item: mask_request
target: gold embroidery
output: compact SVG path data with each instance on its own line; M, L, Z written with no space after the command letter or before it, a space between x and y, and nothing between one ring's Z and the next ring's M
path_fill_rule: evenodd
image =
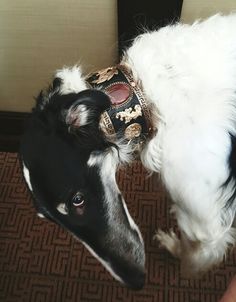
M122 120L120 121L125 121L125 124L129 123L132 119L136 119L137 117L142 116L142 112L141 107L140 105L135 105L134 109L130 107L131 108L128 108L123 111L119 112L116 114L116 118Z
M103 132L108 135L113 135L115 134L115 130L109 115L107 112L108 111L104 111L101 116L100 122L100 126Z
M130 140L136 137L139 137L141 133L142 129L141 125L137 123L135 123L130 125L126 128L125 133L125 138L129 140Z
M118 70L115 65L114 67L109 67L105 69L101 70L94 74L99 77L98 78L90 82L96 84L100 84L106 81L109 81L114 75L118 74Z
M134 78L132 74L129 70L129 66L128 68L125 64L120 64L122 65L118 65L119 69L122 71L129 83L133 88L133 90L137 97L142 108L143 112L143 113L148 124L151 124L151 113L147 105L146 99L143 94L141 87L141 83L137 83ZM151 129L153 128L150 125Z

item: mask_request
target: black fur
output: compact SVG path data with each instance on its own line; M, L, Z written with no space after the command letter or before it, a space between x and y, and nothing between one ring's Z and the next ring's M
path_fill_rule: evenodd
M230 154L228 160L229 169L230 171L229 176L223 185L223 187L227 187L232 180L236 181L236 137L231 134L229 134L231 139L231 149ZM236 184L232 194L228 200L225 206L227 209L231 207L233 204L236 198Z

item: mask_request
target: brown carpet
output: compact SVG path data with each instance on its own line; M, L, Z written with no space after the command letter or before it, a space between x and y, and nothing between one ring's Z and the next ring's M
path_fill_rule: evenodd
M17 155L12 153L0 153L0 301L9 302L30 302L91 301L114 302L118 301L147 302L214 302L219 300L236 271L236 252L233 253L221 267L198 280L190 280L181 278L179 274L179 263L166 252L158 248L158 244L152 239L155 230L159 227L166 229L175 225L168 213L169 201L167 195L161 186L157 176L147 178L147 174L138 162L117 174L120 186L128 203L128 207L135 220L140 227L146 244L146 266L148 272L144 289L138 292L130 290L116 282L82 245L60 227L46 220L38 218L32 205L31 198L23 181Z

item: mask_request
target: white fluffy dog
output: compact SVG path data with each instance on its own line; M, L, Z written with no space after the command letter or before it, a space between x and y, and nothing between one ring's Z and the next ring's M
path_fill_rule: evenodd
M141 87L152 113L152 122L157 131L146 142L140 154L142 162L150 171L159 173L174 202L171 211L175 214L181 234L179 239L173 231L166 233L160 230L155 234L162 246L180 259L189 273L198 273L206 270L222 261L228 247L236 243L236 230L233 226L236 207L236 165L233 155L236 133L236 14L226 16L216 15L204 21L188 25L179 24L167 26L157 31L144 33L136 38L130 48L125 52L121 64L129 67L135 80ZM115 181L116 164L111 163L125 161L130 155L127 147L115 143L111 146L103 143L105 151L93 152L83 157L89 159L87 164L89 169L97 166L105 191L110 190L107 194L106 208L109 203L109 209L116 206L121 200ZM55 76L61 80L59 90L54 87L47 97L40 95L37 111L47 112L52 106L61 105L64 100L60 95L75 94L89 88L78 67L60 69ZM144 255L137 257L135 250L138 246L143 247L140 232L129 215L126 207L123 202L124 211L113 210L115 215L110 221L114 224L118 219L118 213L127 215L127 219L119 219L127 224L124 234L118 238L126 238L133 250L129 259L144 267ZM74 127L81 137L92 122L90 117L92 100L87 106L84 100L81 106L77 100L67 114L66 123L70 123L69 132ZM31 167L31 163L25 154L23 158L33 180L34 174ZM68 214L66 210L58 214L55 209L56 221L61 220ZM126 245L121 254L124 259L127 254ZM137 110L131 112L138 117L141 113ZM117 202L111 201L117 192ZM114 266L118 275L119 263ZM105 163L109 153L110 159L106 166ZM127 274L120 273L122 280ZM41 204L41 210L48 214ZM88 242L95 249L89 237ZM122 245L118 239L117 247ZM87 233L81 237L83 241ZM115 151L119 150L119 157ZM135 131L140 130L136 126ZM63 209L69 206L65 204ZM120 229L114 226L114 230ZM74 232L74 229L67 227Z

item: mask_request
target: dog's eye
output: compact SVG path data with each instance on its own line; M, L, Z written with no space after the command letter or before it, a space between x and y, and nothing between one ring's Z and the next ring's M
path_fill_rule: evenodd
M84 197L81 193L77 193L72 199L72 202L75 207L83 207L84 205Z

